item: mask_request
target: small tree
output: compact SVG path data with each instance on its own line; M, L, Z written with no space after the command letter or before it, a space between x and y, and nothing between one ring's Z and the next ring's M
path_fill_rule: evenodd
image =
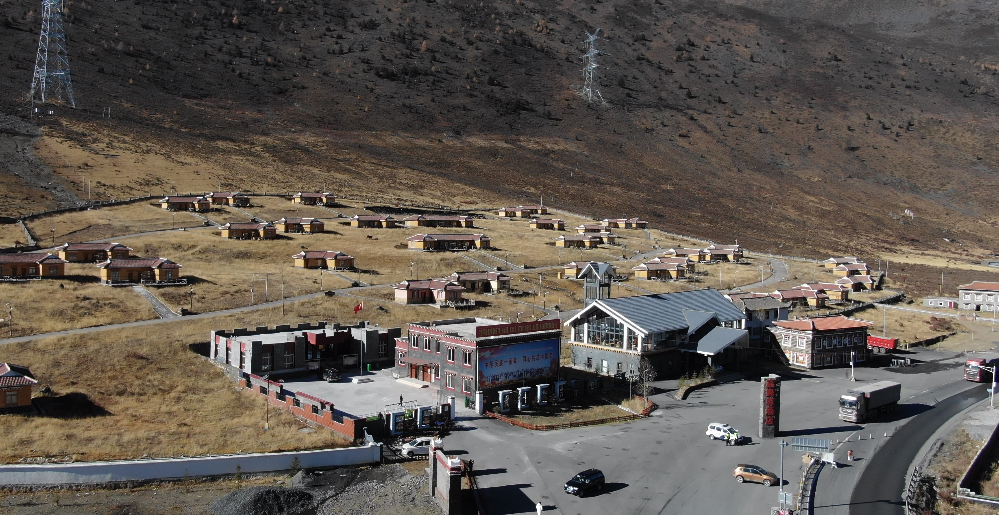
M642 397L648 398L649 395L653 388L652 382L656 380L657 376L657 372L648 358L642 357L639 361L636 373L637 388L639 393Z

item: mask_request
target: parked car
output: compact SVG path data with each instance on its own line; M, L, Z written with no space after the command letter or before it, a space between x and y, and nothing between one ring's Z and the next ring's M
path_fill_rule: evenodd
M777 476L758 466L747 464L738 464L734 471L734 476L739 484L748 481L759 482L768 487L778 482Z
M564 486L566 493L582 497L588 492L595 490L601 490L605 482L604 474L599 469L588 469L577 474L570 479Z
M442 444L441 440L430 437L418 437L404 444L399 452L406 457L412 457L415 455L428 455L430 452L431 445L438 446Z
M329 383L340 382L342 377L340 371L334 368L326 368L323 372L323 379Z
M709 424L706 434L709 438L720 440L727 440L731 439L733 444L737 444L742 443L745 439L745 437L740 435L738 430L727 424L714 422Z

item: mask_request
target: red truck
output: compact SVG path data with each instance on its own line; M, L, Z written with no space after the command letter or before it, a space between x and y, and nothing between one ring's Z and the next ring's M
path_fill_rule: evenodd
M886 338L867 335L867 345L868 349L876 353L886 353L897 349L898 342L898 338Z
M965 379L974 382L992 382L992 374L991 370L982 367L994 367L999 360L982 358L973 358L966 361L965 370Z

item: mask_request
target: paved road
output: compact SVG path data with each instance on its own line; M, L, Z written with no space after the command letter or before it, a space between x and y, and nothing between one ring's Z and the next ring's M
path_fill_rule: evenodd
M142 285L136 285L131 288L147 300L152 306L155 312L161 319L174 318L180 316L173 311L164 303L158 298L152 294Z
M759 382L746 379L695 392L686 402L675 401L663 393L651 396L662 407L651 417L630 423L548 432L527 431L490 419L462 418L465 430L455 432L445 440L445 450L473 460L489 515L532 513L534 504L540 501L549 513L582 514L648 514L769 513L769 508L776 505L778 489L754 484L736 484L731 473L737 463L754 463L775 472L780 471L779 448L776 441L755 438L759 407ZM842 440L860 430L893 432L905 419L884 425L884 429L845 423L836 417L838 396L852 385L842 368L787 375L782 392L782 429L785 439L796 436ZM917 401L921 393L948 383L965 386L953 380L963 362L957 354L920 351L913 357L932 363L905 370L858 368L860 383L890 379L903 383L903 397L913 399L899 415L912 416L933 400ZM561 486L573 474L591 466L604 470L609 486L598 495L581 499L565 494ZM708 422L728 422L756 440L749 445L729 448L704 436ZM796 492L802 471L801 453L785 451L785 490ZM872 440L864 439L873 447L886 441L880 434ZM868 456L866 449L856 447L858 458ZM834 472L858 471L860 467L839 469ZM471 414L459 407L459 417ZM851 482L845 492L853 491Z
M904 515L905 511L901 496L905 487L907 470L914 460L919 449L933 435L936 430L962 411L987 398L986 385L965 382L962 386L967 389L943 400L927 411L913 418L906 424L873 456L861 475L850 500L849 515Z
M786 263L777 259L770 259L769 262L772 272L771 276L762 281L747 285L740 286L740 289L746 290L765 287L778 283L787 279L788 275L788 271Z

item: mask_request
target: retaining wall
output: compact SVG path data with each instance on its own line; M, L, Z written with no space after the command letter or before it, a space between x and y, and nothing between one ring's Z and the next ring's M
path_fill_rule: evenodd
M990 472L992 464L999 458L999 426L997 426L990 437L979 451L958 483L957 497L974 502L989 504L994 506L999 504L999 498L991 497L976 493L982 486L982 482L988 480L986 474Z
M188 477L228 475L239 473L259 473L292 470L295 458L300 468L320 468L375 463L380 463L382 456L382 445L375 444L362 447L308 451L180 458L57 464L15 465L0 466L0 482L6 486L86 484L95 484L173 479Z

